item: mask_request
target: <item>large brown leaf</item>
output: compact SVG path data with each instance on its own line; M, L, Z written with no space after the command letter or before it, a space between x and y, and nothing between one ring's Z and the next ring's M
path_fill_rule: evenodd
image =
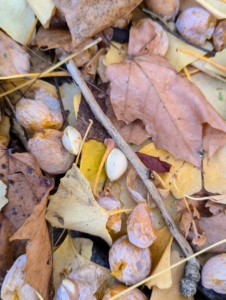
M114 24L114 22L128 13L136 7L142 0L123 0L119 1L105 0L93 0L89 1L83 0L53 0L57 8L64 12L66 20L72 36L72 41L75 47L77 46L88 38L92 37L96 34L100 32L104 29Z
M14 153L0 144L0 178L7 186L7 197L9 200L8 204L4 206L0 213L0 276L2 280L5 275L6 271L10 268L17 257L25 252L25 241L17 241L9 242L9 238L22 226L25 221L33 212L35 207L41 200L49 188L49 180L42 175L36 160L30 153Z
M40 203L36 205L34 211L30 217L26 219L23 225L10 239L10 241L17 239L28 239L29 241L26 247L27 262L25 268L26 273L25 280L25 284L27 283L40 293L45 300L49 299L49 293L50 281L52 269L52 252L50 239L47 224L45 219L46 207L48 199L48 195L54 184L49 180L48 187Z
M111 85L110 97L115 114L118 120L122 120L127 123L133 122L135 120L142 120L148 133L151 135L153 140L157 146L167 150L177 158L188 161L200 168L201 160L198 151L203 148L203 125L213 128L215 133L222 132L222 138L226 138L226 125L223 119L207 101L199 89L185 78L179 75L172 65L165 59L157 55L145 54L138 56L130 57L121 63L108 66L105 72L105 76L111 81ZM209 146L214 138L214 134L205 135L205 150L210 151L213 155L213 150ZM222 140L215 147L214 151L222 145Z

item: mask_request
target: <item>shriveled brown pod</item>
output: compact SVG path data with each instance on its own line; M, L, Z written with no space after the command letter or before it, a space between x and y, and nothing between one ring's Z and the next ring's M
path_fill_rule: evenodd
M128 292L123 295L118 297L117 299L120 300L133 300L131 299L138 300L147 300L147 297L138 289L136 288L131 291ZM127 287L121 284L119 284L114 286L113 286L109 288L105 291L104 298L103 296L102 300L106 300L111 298L111 297L116 295L121 292L127 289Z
M28 145L29 152L35 156L41 169L49 173L54 174L61 174L66 172L71 166L74 161L75 156L67 151L64 147L62 143L62 137L63 133L59 131L51 129L47 129L42 132L35 134L33 138L29 140Z
M213 34L213 39L214 47L216 51L221 51L226 48L226 20L224 20L220 22L216 27Z
M111 211L121 209L121 202L111 194L107 194L107 195L100 196L97 200L97 203L103 208L107 211ZM110 215L106 224L107 229L110 230L114 231L116 233L120 231L121 229L121 225L122 221L121 218L121 213L118 214Z
M207 11L204 9L200 7L191 7L181 13L176 22L176 27L182 37L191 42L198 45L202 45L206 42L205 41L211 38L213 34L215 26L216 26L216 18Z
M159 1L153 0L144 0L146 7L155 13L160 15L161 16L166 20L174 20L176 16L178 13L180 4L180 0L157 0Z
M50 128L51 129L60 129L63 124L63 119L59 103L57 99L53 97L53 95L41 89L35 95L35 100L31 99L23 98L17 103L16 108L16 117L19 123L24 127L29 130L33 131L37 131Z
M151 212L151 210L145 202L141 202L136 206L131 214L128 219L127 223L127 227L128 237L129 241L138 247L143 249L148 247L151 246L157 237L158 233L154 225L154 221L153 216Z
M110 268L112 272L112 275L116 277L119 281L124 283L127 285L132 285L140 281L145 278L150 274L151 268L151 253L149 248L141 249L136 246L129 241L126 235L118 239L112 246L109 253L109 260Z

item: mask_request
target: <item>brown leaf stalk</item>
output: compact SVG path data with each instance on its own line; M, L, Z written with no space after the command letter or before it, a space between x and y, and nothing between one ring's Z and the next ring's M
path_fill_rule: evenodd
M153 183L149 179L149 169L145 167L138 157L132 150L115 128L112 124L108 118L103 112L99 106L79 71L71 59L67 64L67 68L73 78L80 88L85 98L96 118L105 128L128 159L136 170L139 175L143 181L149 192L155 201L159 208L164 219L172 234L177 241L186 257L193 255L193 250L180 231L172 218L168 212L165 207L162 199ZM194 263L199 264L195 260Z

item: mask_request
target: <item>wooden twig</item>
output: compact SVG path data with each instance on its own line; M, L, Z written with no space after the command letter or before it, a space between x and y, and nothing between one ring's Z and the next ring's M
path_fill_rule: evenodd
M61 114L62 114L65 126L68 126L69 125L66 114L62 100L59 87L57 78L55 77L54 76L54 81L57 94L58 99L60 106L61 110Z
M159 208L164 219L172 234L177 241L186 257L191 256L193 252L192 248L179 230L177 226L165 207L162 199L153 183L149 179L149 174L150 170L144 166L144 165L137 156L132 150L119 133L108 118L103 112L96 101L92 93L85 82L80 73L80 72L71 59L67 64L67 68L72 77L78 85L81 91L96 118L105 128L128 159L136 170L140 177L143 181L149 192ZM194 264L198 265L198 262L194 260Z

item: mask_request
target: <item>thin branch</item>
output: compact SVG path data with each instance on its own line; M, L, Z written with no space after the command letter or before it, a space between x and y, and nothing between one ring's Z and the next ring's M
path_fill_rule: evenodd
M172 234L179 244L186 257L191 256L193 253L192 248L179 230L177 226L165 207L162 199L153 183L149 179L149 169L145 167L138 157L132 150L112 124L108 118L103 112L96 101L94 97L80 73L80 72L71 59L67 64L67 68L70 73L72 77L78 85L97 120L102 124L131 163L143 181L149 192L159 208L164 219ZM198 262L194 261L194 264L198 265Z
M61 113L63 117L65 125L67 126L69 125L66 114L63 104L62 99L60 93L58 81L56 77L54 77L54 81L57 94L58 100L60 105L61 111Z

